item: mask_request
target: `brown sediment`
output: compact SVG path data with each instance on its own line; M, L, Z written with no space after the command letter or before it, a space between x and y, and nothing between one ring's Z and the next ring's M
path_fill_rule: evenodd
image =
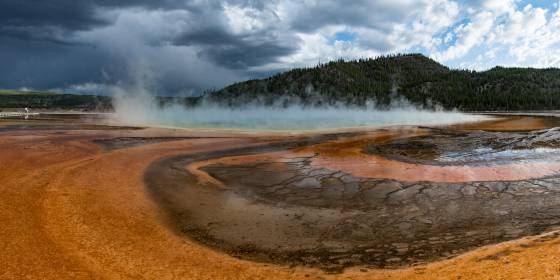
M199 139L218 138L226 138L224 137L200 137L196 136L184 137L175 137L171 136L169 137L122 137L102 139L97 139L93 140L93 142L102 146L107 150L113 150L125 148L129 148L143 145L164 142L168 141L191 140Z
M317 269L241 260L175 233L176 224L170 224L168 213L146 193L144 182L146 169L162 158L200 154L207 155L217 150L236 150L242 153L244 148L270 144L268 139L256 139L240 135L225 139L192 139L146 143L138 146L106 151L96 144L92 144L92 140L125 137L150 137L155 135L174 137L201 137L199 132L163 130L99 130L91 131L62 129L49 131L9 131L0 133L0 219L2 223L0 230L0 279L100 279L172 278L185 279L446 279L452 278L471 279L534 279L536 274L541 279L556 279L560 272L560 264L556 261L560 255L560 239L556 233L481 248L453 259L394 270L381 270L358 265L339 274L331 275ZM533 204L535 197L550 197L547 204L557 197L552 190L558 185L549 177L518 185L508 185L510 191L516 192L523 205L531 205L537 212L519 212L518 220L535 219L543 223L532 229L519 226L526 233L514 233L501 241L546 230L544 226L554 219L556 205ZM283 169L286 163L306 161L305 157L298 159L287 157L279 162L267 163L268 158L257 158L258 165L249 161L230 164L214 163L200 168L229 184L226 175L262 168L267 178L272 178L270 170L286 172L293 169ZM477 196L490 200L495 196L508 197L508 191L500 192L501 184L474 185ZM510 214L501 215L503 208L516 204L509 203L499 207L486 206L487 216L496 215L497 219L507 220ZM273 194L255 196L256 201L269 200L281 206L282 202ZM305 207L306 199L287 203ZM404 244L391 244L395 249L404 250ZM452 188L443 184L433 190ZM227 172L227 167L238 167L236 171ZM176 172L187 172L183 164ZM207 136L225 135L208 132ZM474 189L466 186L467 194ZM219 212L222 205L215 204ZM310 205L311 209L323 207ZM469 235L465 232L458 239ZM511 229L519 229L516 223ZM303 194L294 193L292 198ZM409 231L403 227L399 232ZM202 190L211 188L202 185ZM239 193L242 186L236 186ZM240 202L234 199L230 203Z
M556 117L542 117L526 115L500 115L502 114L494 115L490 114L491 116L495 116L497 119L485 121L454 125L449 126L455 129L464 130L478 130L493 131L508 132L527 131L540 130L560 126L560 120Z
M139 130L144 128L138 127L112 126L103 125L95 124L81 124L77 123L63 124L51 124L43 122L39 123L22 123L20 122L14 123L7 122L0 126L0 132L22 132L34 130L50 131L73 130L134 130Z
M513 181L544 177L560 173L560 162L549 160L542 162L517 163L511 160L508 164L503 164L491 166L471 166L467 164L457 165L429 165L418 162L404 162L400 160L394 160L379 156L363 153L364 146L373 145L380 145L387 142L405 138L405 144L408 138L429 135L429 131L425 129L414 129L412 130L385 131L369 133L293 150L289 152L279 152L268 154L219 158L206 162L199 162L193 163L197 168L214 163L230 164L282 157L305 157L316 153L312 160L312 165L333 170L343 171L358 177L388 179L412 182L419 181L442 182L452 183L478 181ZM206 181L211 181L218 184L215 179L211 178L191 167L190 171L196 172ZM433 138L432 142L438 140Z
M454 126L443 129L433 129L425 128L419 129L377 132L356 136L352 138L326 142L301 149L299 151L318 154L312 160L313 165L346 172L359 177L392 179L396 180L413 182L418 181L447 182L451 183L477 181L512 181L549 176L560 172L560 163L549 156L542 162L518 162L523 159L510 159L506 163L496 164L491 159L482 165L472 165L467 161L459 161L457 165L452 163L421 160L406 155L397 157L388 158L391 152L402 153L410 153L409 149L414 149L425 157L433 157L442 153L434 148L438 146L440 150L462 149L467 151L485 147L500 149L520 150L522 148L530 148L547 147L560 148L560 143L556 138L549 139L553 133L547 130L536 133L514 134L498 134L482 132L462 132ZM377 155L363 152L369 147L378 148ZM484 128L488 125L481 124L477 128ZM537 137L547 138L539 142ZM427 145L431 149L419 149ZM444 130L446 135L441 135L440 130ZM396 141L399 145L390 145ZM412 145L418 143L424 145ZM448 137L450 135L456 138Z
M197 178L197 184L206 185L208 184L220 187L224 187L223 183L210 175L201 169L207 166L219 164L224 165L237 165L244 164L267 161L276 160L280 159L280 161L300 157L309 157L313 155L303 153L284 150L283 151L237 156L227 156L211 159L197 161L186 165L186 170Z
M250 148L228 150L170 158L154 163L146 172L146 183L153 196L168 214L176 231L205 244L244 259L285 264L318 267L331 272L339 272L348 266L385 267L397 267L445 258L479 246L539 233L560 224L560 212L554 208L560 204L560 179L556 177L522 180L449 183L422 181L408 182L378 178L372 179L357 176L339 169L330 169L314 165L311 161L320 155L316 153L270 152L271 146L265 144ZM272 147L276 149L290 149L288 145ZM205 178L201 187L199 175Z
M478 181L513 181L544 177L556 174L560 172L560 162L513 163L494 166L442 166L413 164L404 162L400 162L372 155L360 155L353 158L343 157L318 156L312 159L314 166L322 167L333 170L338 170L346 172L358 177L391 179L409 182L421 181L454 183Z
M546 214L541 213L541 207L551 209L560 202L558 195L558 167L545 156L545 161L491 166L436 166L406 163L365 154L363 146L378 145L420 137L438 137L433 133L436 128L381 130L368 133L344 135L309 141L303 146L290 142L274 146L267 144L251 148L228 150L167 159L154 163L145 175L148 187L170 216L176 231L205 244L245 259L287 264L318 267L333 273L350 266L395 267L445 258L475 247L538 233L558 225L560 212L548 209ZM557 145L554 130L532 134L515 135L515 145L541 145L545 138L549 146ZM496 134L471 137L496 139ZM380 168L371 168L372 157ZM451 141L463 141L468 138L461 137ZM519 171L533 170L532 174Z

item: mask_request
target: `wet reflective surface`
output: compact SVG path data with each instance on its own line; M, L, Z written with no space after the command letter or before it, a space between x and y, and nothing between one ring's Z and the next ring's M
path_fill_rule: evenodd
M540 233L560 225L560 196L559 131L551 126L545 129L510 132L485 131L483 126L471 128L446 127L442 128L412 127L389 129L347 134L331 134L258 144L251 147L167 158L152 164L144 176L148 190L167 214L171 225L178 233L240 258L285 264L317 267L334 273L350 266L381 267L398 267L447 258L480 246Z
M455 131L447 129L430 129L428 135L395 140L380 144L368 145L363 148L365 153L378 155L396 160L415 163L435 165L496 165L522 161L527 162L541 160L551 160L560 156L560 131L555 128L536 131L512 133L477 131Z

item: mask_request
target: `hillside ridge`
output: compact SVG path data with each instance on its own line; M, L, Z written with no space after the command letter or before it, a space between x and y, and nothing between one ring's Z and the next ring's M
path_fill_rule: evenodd
M168 97L158 96L155 100L161 104L179 103L189 107L206 102L234 107L256 104L288 106L295 104L307 106L336 105L343 104L360 106L373 103L379 108L388 108L403 100L421 108L432 109L436 108L457 109L464 111L510 111L533 110L560 110L560 69L554 68L537 69L531 68L497 66L485 71L451 69L421 54L398 54L373 58L350 60L337 60L307 68L298 68L279 73L263 79L256 79L235 83L218 90L209 91L198 97ZM112 111L111 97L98 95L58 94L51 92L25 92L10 90L0 90L0 108L19 108L28 107L48 109L73 109L91 111Z
M235 106L259 98L268 103L287 96L294 97L306 104L343 102L348 104L361 105L368 101L374 100L380 107L389 106L396 96L404 98L416 105L429 108L440 106L446 109L459 109L469 111L504 110L551 110L560 109L560 70L555 68L540 69L515 67L509 68L498 66L486 71L480 71L451 69L421 54L400 54L368 59L361 59L348 61L340 60L322 64L315 67L294 69L265 78L236 83L208 94L212 100Z

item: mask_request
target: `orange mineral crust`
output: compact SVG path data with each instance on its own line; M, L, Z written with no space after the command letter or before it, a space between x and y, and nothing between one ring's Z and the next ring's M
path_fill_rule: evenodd
M556 162L550 162L507 164L487 167L459 166L438 166L414 164L390 160L377 156L358 154L351 156L336 157L328 156L319 155L313 159L313 164L319 166L334 170L339 170L344 171L359 177L391 179L413 182L417 181L446 182L495 181L502 181L521 180L544 177L550 175L556 174L560 172L560 163Z
M552 117L541 117L517 115L516 116L498 115L495 115L496 119L492 120L462 124L451 125L451 127L458 129L482 130L491 131L526 131L546 129L552 127L558 126L559 122L558 118Z
M372 143L382 143L393 139L425 135L421 130L401 130L397 132L390 131L366 134L354 138L324 143L298 150L299 153L316 154L312 161L314 165L334 170L344 171L359 177L391 179L405 181L458 182L481 181L507 181L520 180L543 177L560 173L560 163L555 161L549 162L521 163L514 163L492 166L439 166L408 163L384 158L379 156L365 154L361 151L364 145Z
M319 269L294 267L240 260L225 253L216 251L178 235L168 227L169 221L147 192L144 183L144 171L152 162L168 156L250 146L268 141L240 135L206 132L202 136L196 131L157 130L157 137L194 137L164 141L156 141L113 149L105 148L93 140L133 137L154 137L154 130L111 129L104 130L89 126L86 130L57 128L48 130L0 131L0 275L0 279L560 279L560 238L554 233L481 248L450 260L394 270L351 268L340 274L329 274ZM335 165L333 156L322 155L316 164L358 172L340 156ZM460 178L455 175L436 175L442 178ZM494 171L483 176L507 175ZM413 175L404 172L408 175L391 175L402 179ZM407 165L394 165L400 168Z

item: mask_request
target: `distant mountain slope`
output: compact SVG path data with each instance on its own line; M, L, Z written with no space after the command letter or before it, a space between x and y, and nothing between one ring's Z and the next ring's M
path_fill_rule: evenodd
M108 112L113 111L112 96L72 94L65 94L53 92L29 91L7 90L0 90L0 110L5 109L25 108L49 110L74 110L83 111ZM158 96L154 99L159 105L170 104L183 104L186 106L192 106L198 103L200 98L184 97L170 97Z
M107 96L85 95L65 94L61 94L50 92L28 91L0 90L0 108L22 108L26 107L34 109L65 110L99 111L105 111L112 110L111 98Z
M439 106L448 109L457 109L469 111L560 110L560 69L505 68L498 67L482 72L463 70L452 70L420 54L404 54L352 61L334 61L311 68L295 69L263 79L235 83L220 90L207 93L200 98L159 97L155 99L161 104L179 103L188 106L194 106L204 100L234 106L249 104L257 100L266 104L292 104L296 102L306 104L326 104L344 103L361 105L370 100L375 100L379 107L388 107L392 101L404 98L417 105L428 108ZM0 90L0 108L32 108L95 111L107 111L112 110L111 98L106 96L60 94L45 92L27 92Z
M343 102L353 104L362 104L367 100L375 100L381 107L386 106L397 96L401 96L416 104L431 108L436 104L448 109L477 110L545 110L560 109L560 69L509 68L497 67L488 71L480 72L465 70L452 70L420 54L407 54L352 61L335 61L312 68L291 70L265 79L248 81L234 84L207 95L213 100L237 105L259 98L271 103L286 97L296 97L309 104Z

